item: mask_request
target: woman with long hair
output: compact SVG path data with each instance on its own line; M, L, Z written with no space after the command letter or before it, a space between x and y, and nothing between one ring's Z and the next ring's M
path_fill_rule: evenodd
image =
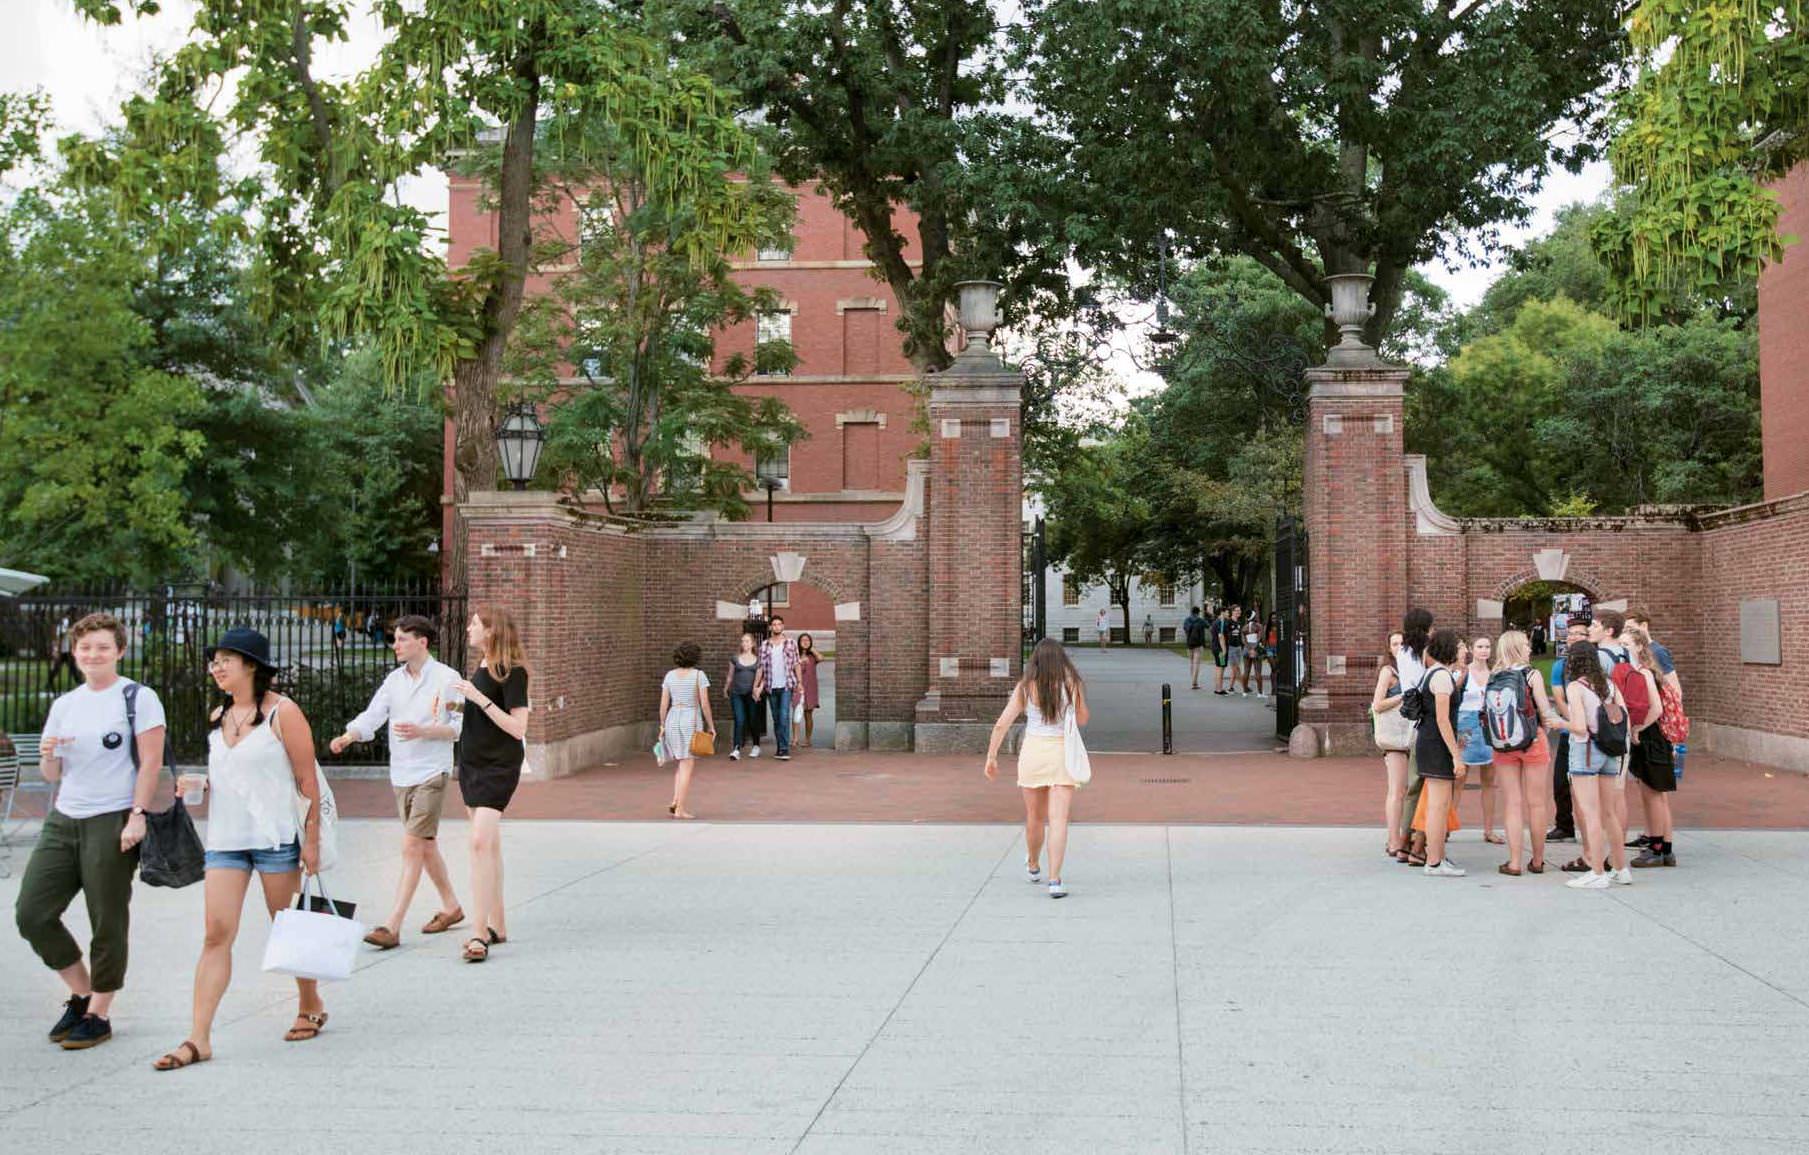
M760 754L758 721L763 710L755 695L760 665L756 638L753 633L744 631L740 636L739 650L731 659L725 684L726 693L731 707L733 744L729 752L729 759L739 761L744 746L751 746L749 757L758 758Z
M1626 726L1625 711L1618 692L1603 672L1596 644L1586 641L1573 643L1565 653L1565 667L1569 749L1569 777L1583 845L1582 861L1586 871L1567 883L1570 888L1603 889L1614 883L1631 884L1631 871L1627 871L1622 822L1615 810L1611 792L1619 789L1620 759L1604 752L1598 743L1598 728L1604 712L1610 725Z
M1462 694L1458 720L1459 737L1464 749L1457 789L1462 790L1467 779L1473 775L1481 779L1484 842L1500 845L1504 840L1495 832L1496 788L1493 751L1486 738L1482 717L1484 694L1490 674L1493 640L1485 635L1473 639L1468 649L1468 661L1463 669Z
M1419 686L1425 710L1416 732L1415 759L1419 775L1425 783L1425 813L1426 841L1424 874L1435 877L1463 877L1466 872L1444 858L1449 814L1458 777L1456 768L1463 758L1463 747L1457 735L1457 719L1462 690L1455 673L1462 647L1454 630L1440 630L1429 639L1423 655L1428 671Z
M800 746L811 747L814 729L814 714L819 707L818 665L821 661L821 654L815 650L813 636L807 632L799 634L798 643L799 672L802 692L801 700L804 734Z
M1385 821L1385 854L1398 859L1404 855L1401 833L1401 810L1407 787L1408 751L1411 741L1409 737L1402 746L1383 746L1383 756L1386 774L1384 809ZM1387 652L1378 663L1377 680L1371 704L1372 715L1379 717L1392 713L1398 715L1401 698L1401 680L1394 667L1394 656L1401 644L1403 635L1399 631L1389 634ZM1378 726L1378 736L1383 730Z
M204 894L205 924L202 952L195 971L191 1031L186 1041L154 1062L155 1070L170 1071L212 1059L211 1028L232 974L232 953L252 872L256 871L270 916L287 907L300 889L302 873L317 874L320 867L321 792L311 728L298 706L272 689L278 671L271 659L268 639L256 630L235 627L206 651L208 670L223 697L210 716L207 776L182 775L177 790L205 787L208 793ZM298 1014L283 1039L294 1043L317 1038L328 1019L315 980L297 978ZM297 814L297 794L307 801L306 817Z
M1504 672L1517 676L1527 700L1532 703L1537 718L1527 721L1534 736L1530 745L1520 750L1493 750L1495 773L1504 793L1504 818L1509 860L1497 868L1499 873L1510 876L1544 873L1546 830L1545 798L1549 797L1551 754L1544 730L1562 725L1546 692L1542 676L1531 664L1531 647L1526 633L1511 629L1500 636L1494 648L1493 675L1486 693L1506 692L1511 686L1500 685ZM1531 856L1522 867L1523 832L1530 830Z
M1018 781L1026 808L1026 879L1033 884L1042 882L1041 859L1046 829L1049 854L1048 892L1051 898L1063 898L1068 892L1062 880L1073 794L1078 784L1068 775L1066 765L1066 731L1070 719L1079 727L1087 724L1089 717L1083 680L1059 642L1047 637L1035 646L1020 679L993 729L984 767L986 778L997 778L999 749L1019 714L1025 717L1025 729L1018 757Z
M1644 679L1650 704L1646 718L1629 720L1634 733L1629 742L1629 771L1641 797L1646 826L1641 853L1630 863L1634 869L1676 865L1672 844L1672 821L1669 795L1676 790L1675 759L1672 745L1657 724L1664 710L1665 674L1653 650L1649 634L1642 629L1628 625L1621 633L1637 675Z
M507 942L500 821L521 779L529 712L529 674L516 622L507 610L490 606L477 609L470 618L467 634L470 650L481 657L477 671L453 686L463 699L464 720L459 750L459 786L470 815L470 846L474 926L479 934L464 943L463 958L470 963L486 962L491 947Z
M701 649L696 642L687 641L678 645L673 652L673 667L662 680L660 703L660 740L676 762L673 799L668 808L669 815L678 819L691 819L695 817L686 807L697 755L693 751L693 740L699 732L715 733L708 693L709 684L706 676L697 667L701 659Z
M1434 618L1430 610L1413 606L1403 617L1400 645L1394 650L1394 664L1403 694L1421 684L1426 674L1424 652L1430 638ZM1426 865L1424 833L1412 831L1411 825L1423 788L1423 779L1417 771L1417 744L1408 751L1408 784L1403 800L1397 844L1402 848L1396 859L1403 865Z

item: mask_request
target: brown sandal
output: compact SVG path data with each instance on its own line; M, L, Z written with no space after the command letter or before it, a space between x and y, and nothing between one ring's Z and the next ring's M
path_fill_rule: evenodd
M429 921L422 926L421 931L426 934L442 933L454 927L464 920L465 916L461 906L450 912L436 912Z
M1533 874L1543 874L1545 871L1545 866L1543 862L1535 863L1529 862L1525 868L1526 871Z
M328 1020L328 1013L324 1011L317 1013L298 1013L295 1025L283 1036L285 1041L294 1042L312 1040L318 1036Z
M482 939L474 937L465 942L463 953L463 959L468 963L481 963L487 961L489 950L488 944Z
M212 1055L202 1056L196 1045L190 1041L184 1041L178 1048L156 1060L153 1064L154 1071L171 1071L210 1060ZM184 1051L189 1057L185 1058Z
M1503 863L1498 866L1498 873L1509 876L1518 877L1522 875L1522 870Z
M492 946L504 944L508 941L507 936L498 934L494 928L486 928L487 938L487 945Z

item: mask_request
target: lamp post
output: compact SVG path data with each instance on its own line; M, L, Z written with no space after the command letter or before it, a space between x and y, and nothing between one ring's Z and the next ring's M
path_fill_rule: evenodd
M1166 293L1166 262L1168 250L1168 242L1165 234L1158 238L1158 280L1155 318L1156 328L1147 338L1153 345L1166 346L1177 341L1177 335L1168 328L1169 316L1169 305Z
M782 483L778 477L770 475L763 475L758 478L758 484L766 492L766 519L770 524L774 519L774 495L777 489L781 487Z
M516 491L524 491L535 473L544 443L545 434L533 406L526 403L519 403L512 407L498 431L496 437L504 473Z

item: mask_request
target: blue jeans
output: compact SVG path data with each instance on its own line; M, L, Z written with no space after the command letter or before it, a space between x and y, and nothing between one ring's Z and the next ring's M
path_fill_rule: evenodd
M733 748L738 750L743 746L756 740L759 732L757 725L758 713L761 708L760 704L749 694L733 694L729 695L733 718Z
M277 848L265 848L205 851L204 869L230 869L263 874L278 874L295 872L301 869L299 839Z
M773 731L776 743L776 754L788 755L790 745L791 707L793 691L789 688L768 690L767 698L773 721Z

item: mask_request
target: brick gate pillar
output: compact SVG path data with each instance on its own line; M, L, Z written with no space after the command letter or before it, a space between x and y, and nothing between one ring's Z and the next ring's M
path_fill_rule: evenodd
M1314 728L1320 753L1362 753L1372 749L1367 706L1373 693L1377 659L1406 608L1408 514L1402 425L1405 382L1410 370L1385 363L1356 336L1367 316L1368 276L1332 276L1335 315L1346 337L1330 352L1326 366L1307 371L1309 386L1303 486L1304 519L1308 535L1311 670L1300 706L1300 724Z
M927 508L927 628L928 690L915 711L915 748L925 752L983 751L994 721L1021 669L1021 524L1022 520L1021 411L1022 375L1006 366L991 348L999 285L969 281L961 286L961 317L968 343L949 368L929 378L930 461Z

